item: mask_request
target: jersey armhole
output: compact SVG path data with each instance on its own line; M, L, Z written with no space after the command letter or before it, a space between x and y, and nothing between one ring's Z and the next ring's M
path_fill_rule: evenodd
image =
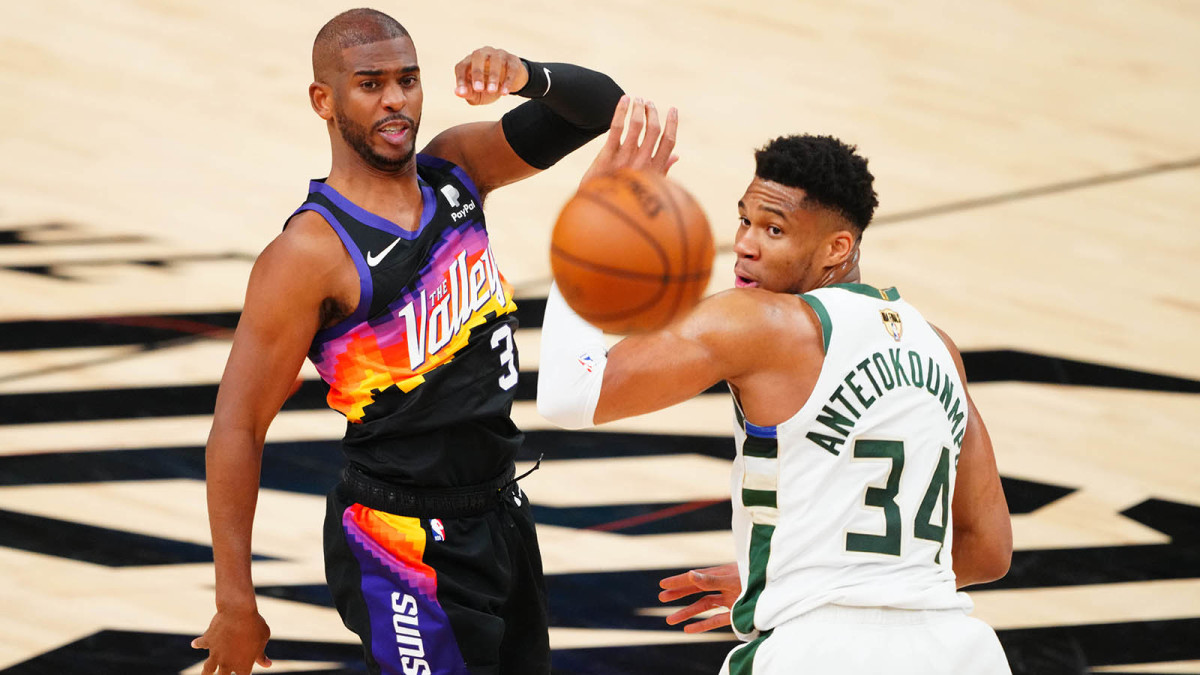
M337 235L356 268L360 289L358 305L347 317L332 326L319 330L314 337L314 344L326 342L344 334L365 321L373 298L373 285L366 261L354 240L331 211L323 205L309 201L300 206L285 224L290 223L294 217L304 211L311 211L320 216Z
M817 298L810 294L803 294L798 296L809 305L815 313L821 326L823 345L823 351L827 356L832 333L832 325L830 317L823 303Z

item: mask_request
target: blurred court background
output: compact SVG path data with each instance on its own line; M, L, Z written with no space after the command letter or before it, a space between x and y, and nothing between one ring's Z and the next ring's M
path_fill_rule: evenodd
M736 202L753 174L752 150L775 135L803 132L831 134L860 146L876 176L881 206L864 242L864 282L895 286L964 349L974 397L992 433L1013 514L1016 552L1009 577L973 592L977 615L999 629L1015 673L1200 673L1200 462L1194 426L1200 415L1200 272L1200 3L1190 0L815 2L720 0L378 3L410 29L422 61L425 103L420 142L453 123L496 118L517 101L472 109L453 96L453 63L485 43L537 60L576 62L611 74L628 91L682 111L676 179L693 191L708 213L721 246L711 290L730 287ZM0 673L196 674L203 655L186 646L212 616L212 567L204 499L203 452L214 397L252 261L329 165L327 134L307 103L311 38L347 2L207 0L1 1L0 12ZM715 673L733 638L728 632L691 637L663 624L655 584L664 574L730 560L728 484L732 416L727 394L712 392L668 411L582 433L557 432L537 417L532 400L550 226L598 146L592 145L540 176L495 193L486 207L496 254L521 303L521 382L515 417L529 433L523 461L545 453L542 469L525 481L537 511L550 593L556 673ZM322 496L335 479L343 421L323 406L323 388L307 365L303 383L269 434L255 539L260 605L274 632L274 673L359 673L359 648L327 603L320 560Z

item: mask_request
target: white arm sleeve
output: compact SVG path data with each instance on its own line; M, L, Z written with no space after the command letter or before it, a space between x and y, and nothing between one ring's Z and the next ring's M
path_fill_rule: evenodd
M556 425L570 429L576 429L594 426L594 415L601 389L607 358L607 347L602 331L586 322L571 309L553 283L547 301L542 329L537 394L537 406L539 414Z

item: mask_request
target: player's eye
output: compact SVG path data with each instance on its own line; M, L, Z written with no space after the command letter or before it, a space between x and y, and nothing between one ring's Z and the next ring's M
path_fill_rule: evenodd
M418 83L418 79L414 76L408 76L401 78L400 83L402 86L407 88L414 86Z
M378 86L376 82L372 80L366 80L362 82L359 85L361 89L370 90L374 89Z
M780 236L784 233L779 227L775 226L769 226L768 229L769 234L773 236Z
M739 217L738 220L739 227L749 227L750 222L747 218L743 217Z

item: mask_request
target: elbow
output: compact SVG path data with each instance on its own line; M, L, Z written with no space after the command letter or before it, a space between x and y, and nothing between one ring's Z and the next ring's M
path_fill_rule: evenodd
M1011 521L1006 507L1002 518L998 518L994 535L989 538L990 542L987 569L991 581L1003 578L1008 572L1011 566L1013 547L1013 542Z
M991 582L1003 578L1010 569L1013 551L1011 533L1011 528L986 532L955 530L953 551L955 575L958 579L958 586L962 587Z
M998 580L1006 576L1011 566L1012 552L1011 539L1007 546L999 545L992 547L988 554L981 562L979 572L980 582L989 582Z

